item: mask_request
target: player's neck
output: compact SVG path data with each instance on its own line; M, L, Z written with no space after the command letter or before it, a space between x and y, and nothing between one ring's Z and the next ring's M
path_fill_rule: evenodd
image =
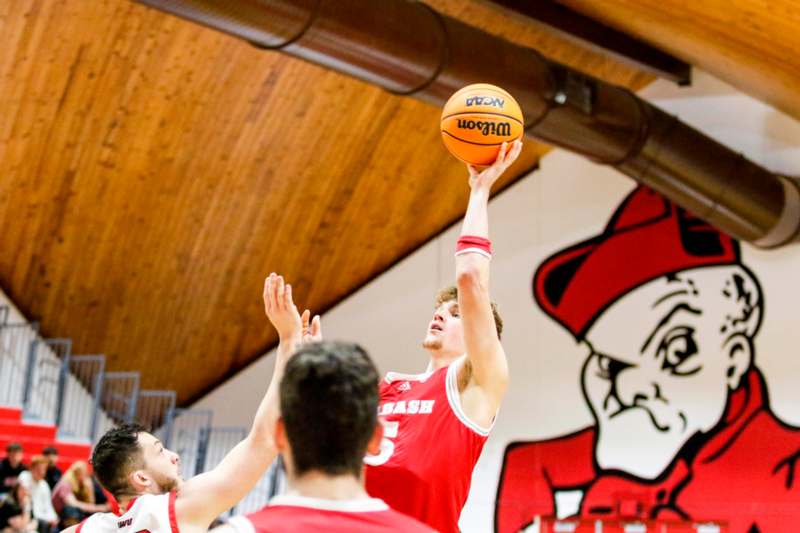
M143 494L127 494L125 495L119 495L115 497L120 513L123 514L128 511L130 506L131 502Z
M139 493L132 493L115 496L115 499L121 512L123 513L127 511L132 501L146 494L158 495L165 494L172 491L179 491L183 483L183 480L178 480L174 487L168 490L155 485L151 486L143 492Z
M464 353L460 352L454 352L450 350L446 350L442 349L436 350L429 349L430 359L427 371L435 371L448 366L459 358Z
M352 475L333 476L320 472L309 472L297 477L292 476L288 481L289 487L288 494L312 498L334 500L349 500L369 498L362 481Z

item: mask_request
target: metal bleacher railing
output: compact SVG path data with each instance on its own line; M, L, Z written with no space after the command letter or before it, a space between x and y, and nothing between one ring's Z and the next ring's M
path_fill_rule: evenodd
M24 379L28 362L27 354L30 344L38 335L38 325L34 323L11 323L5 322L0 324L0 404L22 407L24 392Z
M11 312L8 306L0 304L0 405L20 407L25 421L57 425L59 440L93 443L106 431L120 423L137 422L160 438L165 445L181 455L182 475L187 478L215 467L232 448L246 436L248 430L238 427L212 427L212 412L207 410L177 408L175 392L162 390L140 390L140 372L106 372L105 355L73 355L71 339L43 339L39 334L37 324L28 322ZM280 461L276 461L247 497L227 514L252 512L285 487L284 469Z
M59 426L59 434L61 438L94 440L97 433L101 417L106 415L101 409L100 403L105 377L105 355L80 355L71 357L69 364L69 372L75 379L67 379L67 386L63 398L61 422Z
M37 337L30 342L24 380L22 405L24 414L28 419L50 422L59 425L62 413L62 408L72 344L70 339L41 339Z

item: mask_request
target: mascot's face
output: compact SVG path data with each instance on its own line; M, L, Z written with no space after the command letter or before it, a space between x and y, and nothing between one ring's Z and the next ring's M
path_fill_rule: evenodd
M591 352L583 368L582 381L584 393L597 423L596 461L601 469L622 471L643 479L654 479L663 473L691 437L711 430L722 420L730 391L736 389L752 361L752 338L758 326L761 304L758 286L749 273L739 266L693 268L671 276L658 278L625 294L604 311L587 333L586 340Z

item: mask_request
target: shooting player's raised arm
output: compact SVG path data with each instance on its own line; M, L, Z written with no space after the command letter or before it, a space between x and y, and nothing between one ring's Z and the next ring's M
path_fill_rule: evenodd
M503 144L497 159L491 166L481 171L469 165L471 191L456 254L456 271L459 311L462 320L467 357L464 367L459 375L461 381L468 379L477 385L490 405L477 414L476 419L493 417L506 391L508 379L508 367L505 354L499 340L489 294L489 277L491 250L489 239L488 204L491 187L518 156L522 145L519 140L509 145Z

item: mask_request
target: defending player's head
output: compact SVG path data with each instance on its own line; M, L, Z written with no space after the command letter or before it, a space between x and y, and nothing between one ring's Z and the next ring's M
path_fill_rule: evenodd
M458 356L465 353L463 330L458 303L458 290L456 286L450 286L438 291L435 301L435 309L433 317L428 327L422 346L429 351L449 356ZM498 312L496 304L492 301L491 306L494 317L498 339L502 337L503 322Z
M144 494L163 494L178 488L182 480L179 473L180 462L177 454L166 449L161 442L142 427L134 424L126 424L106 432L94 448L91 461L98 480L114 497Z
M379 377L376 368L365 351L357 344L337 342L322 342L305 345L288 361L280 387L280 403L282 417L277 426L276 439L279 450L284 454L290 479L314 471L333 476L350 475L361 479L365 452L378 453L383 428L377 423Z

